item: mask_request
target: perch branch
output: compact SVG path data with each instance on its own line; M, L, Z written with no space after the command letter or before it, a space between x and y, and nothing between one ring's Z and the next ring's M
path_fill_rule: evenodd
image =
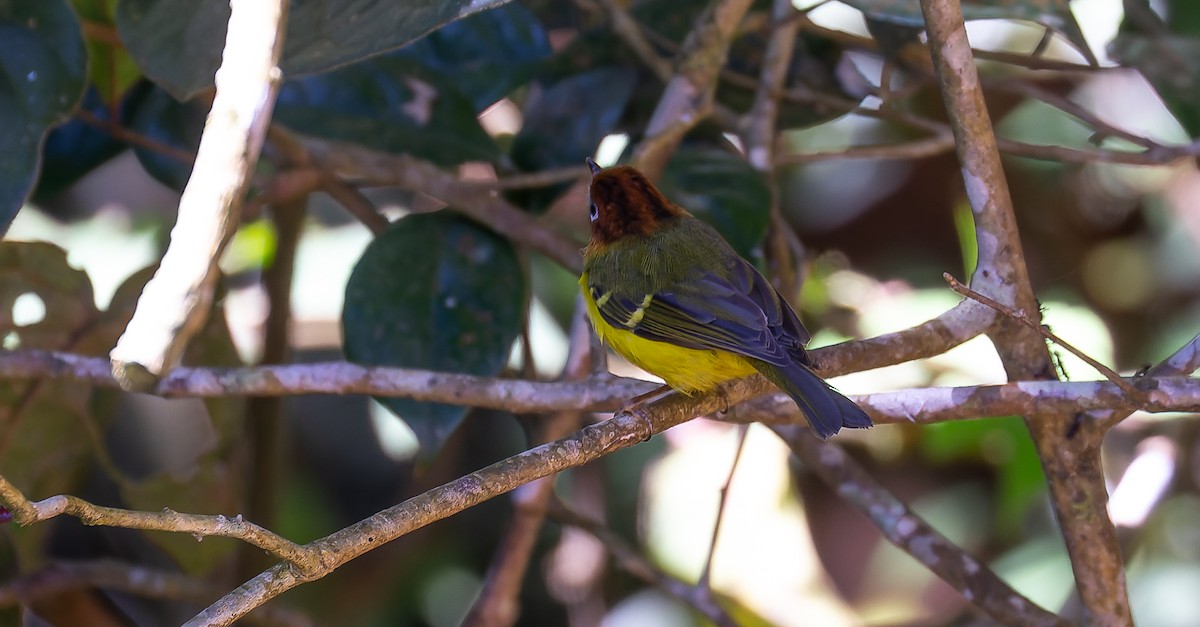
M559 411L615 411L626 405L629 399L660 387L653 383L635 379L595 376L579 381L544 382L482 377L462 374L329 362L323 363L227 368L179 368L164 379L155 393L165 397L289 396L307 394L357 394L402 398L528 413ZM869 408L873 417L882 422L911 422L920 415L923 422L977 417L1011 415L1038 408L1098 410L1192 411L1200 393L1200 379L1178 376L1146 377L1134 381L1145 398L1133 400L1116 384L1094 381L1072 382L1037 380L952 388L922 388L854 396L855 400ZM63 353L29 350L0 353L0 380L44 378L87 383L99 387L117 387L104 359ZM831 377L866 368L846 356L865 354L874 358L867 366L873 368L929 356L923 352L896 353L879 337L811 351L823 376ZM785 404L787 396L776 394L756 402L738 422L782 420L771 398ZM776 390L762 378L749 377L761 395ZM932 332L950 334L944 324L926 325ZM732 408L730 416L738 416L741 408ZM871 354L876 347L882 355ZM947 337L934 335L934 341Z

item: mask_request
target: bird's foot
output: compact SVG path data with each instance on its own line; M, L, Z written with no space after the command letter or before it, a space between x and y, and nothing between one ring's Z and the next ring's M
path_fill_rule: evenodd
M648 413L640 406L631 405L618 411L618 415L625 414L637 418L645 425L645 437L643 437L642 442L649 441L654 434L654 425Z
M617 412L617 415L626 414L637 418L643 422L646 426L646 435L643 441L649 440L654 435L654 426L649 413L643 408L647 405L664 397L674 391L669 386L664 385L647 393L634 397L627 405Z

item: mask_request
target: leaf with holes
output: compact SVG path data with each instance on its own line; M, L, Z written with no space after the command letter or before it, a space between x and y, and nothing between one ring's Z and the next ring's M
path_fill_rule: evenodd
M81 97L86 81L86 51L75 14L64 0L42 0L35 2L0 2L0 75L6 78L0 81L0 118L5 126L0 135L0 236L4 233L31 191L37 178L43 141L50 128L65 120Z
M383 365L493 376L504 366L521 327L526 295L525 279L510 242L446 209L435 213L411 215L396 222L370 244L355 267L347 284L342 321L346 358L360 364ZM465 407L383 397L380 401L405 421L418 437L422 458L431 459L466 414Z
M484 10L505 4L508 0L407 0L403 2L380 0L327 0L293 2L287 25L287 35L281 65L285 75L290 77L323 72L401 47L443 25ZM121 40L145 73L179 100L184 100L213 85L215 73L220 64L230 12L229 2L197 2L193 0L122 0L117 7L116 21Z
M12 380L0 382L0 473L32 499L41 499L76 488L84 476L91 449L96 443L89 438L91 388L87 384L60 380ZM0 334L7 349L38 349L83 352L90 347L83 344L99 318L90 281L84 272L69 266L64 250L47 243L0 242ZM38 542L34 541L50 528L41 524L20 531L29 540L16 543L23 564L37 559Z
M232 479L228 453L236 440L244 435L245 399L234 396L217 396L203 401L213 437L179 446L169 463L177 472L151 469L152 474L143 478L116 477L121 496L130 508L157 512L165 507L184 512L199 513L230 513L238 511L243 483ZM219 539L198 543L190 534L154 533L145 537L159 547L187 573L198 576L209 575L236 554L237 543ZM241 366L222 309L218 307L213 310L204 327L189 343L183 362L216 367ZM105 343L104 351L112 346L131 318L139 296L156 268L152 266L133 274L115 292L109 309L101 314L94 328L96 337ZM98 388L92 412L100 424L111 424L125 392ZM158 403L197 403L196 399L175 399ZM178 457L178 451L188 451L191 457Z

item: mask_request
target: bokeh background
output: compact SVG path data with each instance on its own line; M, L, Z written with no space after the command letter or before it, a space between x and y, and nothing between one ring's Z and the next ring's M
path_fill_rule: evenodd
M473 180L578 165L586 155L614 164L637 142L662 86L613 34L601 3L514 2L450 24L396 52L291 80L284 86L275 120L300 133L416 155ZM793 298L818 346L903 329L935 316L958 302L940 275L970 276L974 233L953 151L909 159L903 149L922 133L885 116L849 114L826 101L800 98L782 109L780 146L784 155L772 180L746 165L738 136L714 123L691 134L662 181L672 198L717 224L743 253L763 265L773 189L806 279ZM64 306L86 317L127 310L166 244L189 164L164 148L193 153L206 109L203 89L187 100L127 53L121 3L74 1L92 64L85 99L48 137L34 193L11 222L4 243L47 241L65 252L42 251L7 269L5 348L42 347L104 355L120 324L84 342L39 332L63 325ZM1009 153L1005 159L1029 267L1046 322L1061 337L1125 374L1161 360L1196 334L1200 320L1200 172L1187 157L1135 164L1036 158ZM979 620L969 603L880 536L867 519L810 476L768 430L752 426L730 493L713 562L712 587L746 625L971 624ZM6 382L1 465L33 499L64 491L113 506L233 514L246 508L256 452L247 433L253 410L243 400L167 400L45 383L36 389ZM1040 464L1019 417L926 425L888 425L836 439L934 527L990 565L1019 591L1055 612L1074 603L1072 572L1048 502ZM1137 52L1150 36L1131 23L1118 0L1079 0L1068 5L1081 30L1052 39L1040 59L1064 65L1041 71L995 60L980 62L996 132L1015 141L1099 151L1134 147L1021 87L1032 85L1122 130L1168 147L1193 142L1200 95L1200 11L1188 0L1149 3L1176 55ZM319 538L410 496L525 449L531 417L470 410L433 451L405 420L406 408L355 396L287 398L266 466L275 470L263 507L273 530L300 543ZM1200 625L1200 504L1196 416L1138 413L1112 430L1105 445L1113 518L1121 531L1135 618L1140 625ZM695 582L706 562L719 496L735 451L736 427L700 419L556 478L559 496L605 523L669 575ZM277 601L324 625L457 625L471 605L514 508L502 497L410 534ZM520 625L691 625L703 622L687 606L616 567L602 541L550 519L540 532L521 598ZM898 3L825 3L807 13L789 87L937 122L944 119L936 86L910 58L911 37L896 48L875 44L861 8L902 16ZM88 527L62 518L36 528L0 531L0 568L11 583L55 560L113 559L191 574L230 588L266 564L231 541ZM347 284L374 235L327 194L306 194L290 295L291 362L342 360ZM276 216L252 203L221 263L224 279L216 317L187 360L190 365L254 364L262 358L269 300L263 278L280 248ZM520 249L516 291L529 319L496 372L554 379L565 365L576 276L536 253ZM1004 372L987 338L978 338L937 357L833 380L846 393L1002 382ZM182 622L200 606L86 588L40 600L22 620L151 625ZM974 47L1028 58L1045 30L1027 17L1066 2L996 2L995 19L971 20L968 29ZM508 200L582 242L586 237L586 206L576 185L506 192ZM664 58L676 52L702 2L622 2ZM770 12L759 2L731 54L729 72L756 78ZM427 213L440 203L405 188L363 187L365 198L391 219ZM439 118L415 132L395 109L422 97L413 76L434 86ZM754 93L724 79L718 102L741 113ZM1061 370L1074 381L1101 378L1073 356L1062 354ZM839 158L867 144L901 147L885 158ZM252 195L283 170L269 148ZM648 377L612 356L609 367L621 375ZM366 297L387 311L392 287ZM419 279L394 266L396 285ZM1098 62L1090 68L1078 37Z

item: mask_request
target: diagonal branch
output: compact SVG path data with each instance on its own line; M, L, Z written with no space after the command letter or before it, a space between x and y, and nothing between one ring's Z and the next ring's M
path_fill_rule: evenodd
M633 163L653 180L659 177L670 157L687 133L713 111L717 80L724 65L734 33L751 4L751 0L713 0L698 18L677 56L679 62L674 75L670 79L647 126L644 138L634 150Z
M1001 624L1033 626L1066 625L1065 621L1039 607L1014 590L978 559L963 550L934 529L876 481L837 444L820 441L802 427L794 425L772 427L812 472L834 492L868 516L888 541L903 550L951 586L977 607Z
M262 144L282 76L277 66L282 51L288 4L282 0L233 0L222 64L216 75L216 91L191 176L182 196L170 245L155 274L141 294L133 317L111 354L113 372L125 390L140 391L150 389L178 363L190 340L206 321L218 275L217 262L238 221L239 208Z

